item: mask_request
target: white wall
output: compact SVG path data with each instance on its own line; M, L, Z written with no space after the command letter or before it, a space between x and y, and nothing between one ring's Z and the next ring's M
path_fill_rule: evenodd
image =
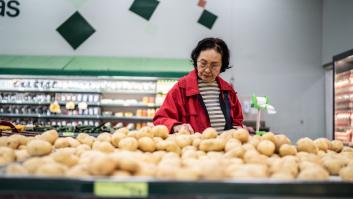
M353 0L323 0L323 37L322 44L323 42L322 55L322 64L328 63L332 61L333 56L348 50L353 49L353 10Z
M232 75L235 79L235 85L240 96L261 95L268 95L273 105L277 108L278 115L266 116L267 123L274 132L284 133L295 139L305 136L315 138L324 135L324 72L321 66L321 56L322 4L320 0L208 0L206 8L219 16L212 30L208 29L196 23L202 10L197 4L198 0L161 0L159 7L148 23L128 10L133 0L118 1L114 0L89 0L79 9L82 15L96 28L97 32L75 51L67 44L55 30L65 20L75 11L75 7L67 1L59 0L22 0L21 5L21 14L20 18L0 20L0 54L95 55L187 58L198 40L206 36L214 36L223 38L228 43L232 53L231 62L235 67L223 75L228 81Z
M253 94L262 95L268 95L272 104L276 107L278 114L266 116L268 124L273 131L287 134L293 139L306 136L313 138L324 136L324 71L321 66L321 31L322 9L320 0L295 0L260 0L242 1L238 0L232 2L232 15L231 19L232 27L232 63L236 66L232 70L239 93L246 96Z

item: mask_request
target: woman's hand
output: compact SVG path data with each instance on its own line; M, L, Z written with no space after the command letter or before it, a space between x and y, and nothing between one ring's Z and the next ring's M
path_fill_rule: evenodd
M184 123L186 124L177 125L176 124L173 128L174 133L177 133L182 131L186 131L192 134L193 132L194 134L194 131L190 124Z

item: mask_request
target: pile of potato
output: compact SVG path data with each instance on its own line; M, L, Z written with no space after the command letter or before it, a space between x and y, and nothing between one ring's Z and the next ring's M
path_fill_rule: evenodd
M219 135L214 128L208 128L201 134L191 134L184 130L177 134L169 134L165 126L144 127L137 131L129 131L125 128L120 129L113 133L101 133L97 138L84 133L79 134L76 138L68 137L59 137L55 130L48 131L35 137L26 137L22 135L14 135L7 137L0 137L0 165L6 165L6 175L64 176L71 177L96 176L105 176L120 177L140 176L161 179L193 180L206 179L214 180L227 179L262 179L266 178L277 179L326 180L331 176L339 176L344 180L353 181L353 149L345 146L339 141L330 141L324 137L313 140L306 138L299 139L295 146L291 143L290 139L284 135L276 135L272 133L268 133L262 136L250 136L246 129L228 130Z

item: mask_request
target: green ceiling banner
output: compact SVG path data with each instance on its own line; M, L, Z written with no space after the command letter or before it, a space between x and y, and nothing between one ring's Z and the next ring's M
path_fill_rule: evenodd
M217 16L209 11L205 9L202 13L198 21L198 23L210 29L212 29L212 28L214 24L217 19Z
M75 12L72 16L68 18L65 22L58 27L57 30L62 37L70 44L72 48L76 50L79 46L85 42L91 35L95 33L95 29L87 22L79 12Z
M142 17L148 21L151 17L152 15L155 11L159 3L159 1L155 0L134 0L134 1L129 10L134 13Z

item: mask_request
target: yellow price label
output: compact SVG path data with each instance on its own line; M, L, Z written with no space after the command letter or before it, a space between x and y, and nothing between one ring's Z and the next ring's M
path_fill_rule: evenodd
M148 183L144 182L120 182L102 181L98 181L94 183L94 193L96 196L105 197L148 197Z
M63 132L63 136L74 136L74 132Z

